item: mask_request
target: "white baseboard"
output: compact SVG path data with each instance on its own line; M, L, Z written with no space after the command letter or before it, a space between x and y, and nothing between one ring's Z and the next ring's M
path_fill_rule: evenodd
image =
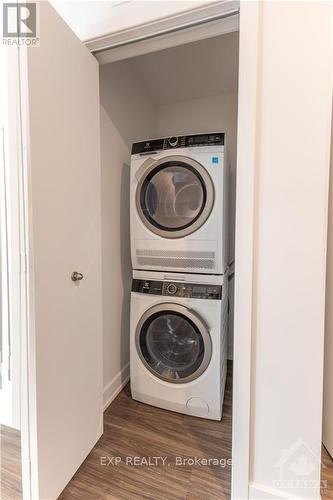
M104 388L103 393L103 410L105 410L111 403L123 388L127 384L129 380L129 363L127 363L111 380Z
M302 497L288 493L282 491L274 488L267 487L264 485L253 482L249 484L249 500L279 500L283 499L296 500L301 500ZM320 500L320 497L315 497L315 500Z

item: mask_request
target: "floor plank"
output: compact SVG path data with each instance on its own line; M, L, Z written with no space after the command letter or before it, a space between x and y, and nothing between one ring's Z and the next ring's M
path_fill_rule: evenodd
M0 474L1 490L0 496L2 500L20 500L22 497L21 472L21 447L20 432L17 430L0 424L0 458L1 470Z
M321 492L321 496L322 500L326 500L333 499L333 461L331 457L328 453L324 446L322 448L322 473L321 478L323 485Z

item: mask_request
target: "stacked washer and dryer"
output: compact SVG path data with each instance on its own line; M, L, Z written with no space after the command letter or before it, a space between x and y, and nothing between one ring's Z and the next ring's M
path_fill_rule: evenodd
M133 278L131 298L130 345L130 373L132 397L136 400L161 408L210 419L221 420L227 368L228 284L228 170L225 158L225 133L211 133L149 140L133 144L131 160L131 183L130 206L131 230L131 253L133 269Z

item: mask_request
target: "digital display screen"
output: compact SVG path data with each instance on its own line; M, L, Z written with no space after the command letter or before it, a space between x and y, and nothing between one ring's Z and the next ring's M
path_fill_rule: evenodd
M206 141L208 141L208 137L207 135L205 136L198 136L194 137L194 143L208 142Z

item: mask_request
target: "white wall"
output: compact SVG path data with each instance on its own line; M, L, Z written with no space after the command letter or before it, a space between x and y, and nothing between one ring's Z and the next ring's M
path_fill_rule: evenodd
M259 6L259 54L256 127L254 261L252 315L250 498L275 498L281 495L287 497L319 498L319 487L303 488L294 482L300 478L288 467L298 462L304 453L309 465L315 466L304 479L318 481L320 473L323 351L324 330L326 240L329 152L332 88L332 4L321 2L261 2ZM242 361L241 347L242 332L235 326L236 370ZM284 456L286 460L282 474L294 483L279 483L280 471L276 464ZM288 464L286 450L291 450L299 438L305 443L305 449L295 449ZM236 281L236 294L241 302L242 289L238 291ZM241 77L246 85L246 76L241 69Z
M129 301L131 281L131 267L129 233L129 172L130 146L132 142L154 135L155 121L155 107L126 61L100 67L101 131L102 195L102 254L103 288L103 332L104 354L103 370L104 390L104 404L108 403L128 378L129 346Z
M230 261L234 260L235 208L236 161L237 131L237 102L238 98L237 89L234 92L221 94L217 96L210 96L169 104L159 105L157 109L156 132L156 136L164 136L182 134L221 131L226 132L226 149L229 160L230 174L230 224L229 229L230 251ZM231 307L230 315L229 330L228 354L230 358L232 357L233 337L233 307ZM233 287L234 283L232 279L229 290L231 301L231 306L233 306Z

